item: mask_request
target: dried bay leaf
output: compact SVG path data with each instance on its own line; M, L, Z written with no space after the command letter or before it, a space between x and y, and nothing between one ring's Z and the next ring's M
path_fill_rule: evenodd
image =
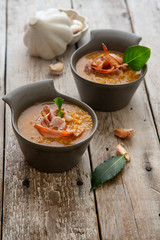
M120 155L122 156L114 156L110 158L109 159L104 161L103 163L96 167L92 175L91 182L91 190L95 190L98 186L102 184L108 180L110 180L112 179L122 170L126 163L125 155Z

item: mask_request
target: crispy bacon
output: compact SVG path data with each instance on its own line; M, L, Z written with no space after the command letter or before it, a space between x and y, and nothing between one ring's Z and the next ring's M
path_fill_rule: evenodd
M65 111L64 118L62 118L58 116L56 116L56 111L51 110L48 105L45 105L43 108L42 112L41 110L41 116L37 120L34 126L38 131L41 135L47 138L57 138L71 136L79 137L83 132L77 133L73 131L66 131L66 127L67 123L65 122L73 121L73 117L72 117L66 112Z

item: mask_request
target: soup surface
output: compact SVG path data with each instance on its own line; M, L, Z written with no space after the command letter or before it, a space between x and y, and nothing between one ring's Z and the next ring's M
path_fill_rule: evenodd
M58 146L71 145L80 141L86 137L91 131L92 127L92 120L90 115L86 112L77 106L70 104L66 102L63 103L62 108L64 115L62 118L56 115L57 109L56 103L52 102L48 102L44 103L39 103L32 106L23 111L20 116L18 120L18 128L21 134L28 139L34 142L43 144L51 146Z
M106 63L105 55L103 51L97 51L84 56L78 60L77 64L76 65L76 71L77 71L79 75L88 80L104 84L118 84L131 82L139 78L141 72L137 72L132 70L127 67L117 69L117 71L113 71L113 73L108 73L106 74L101 72L101 68L98 73L95 69L96 69L96 67L92 68L91 65L96 62L96 66L100 67L101 62L104 62L105 66L102 70L104 72L103 70L108 70L109 67L111 68L112 66L108 66ZM123 54L113 52L109 52L110 55L116 59L120 60L121 64L123 61Z

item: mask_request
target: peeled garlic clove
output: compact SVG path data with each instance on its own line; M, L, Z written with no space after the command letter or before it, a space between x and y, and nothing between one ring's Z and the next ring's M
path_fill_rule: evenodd
M134 136L135 132L135 130L133 129L114 129L114 134L119 137L125 139L129 139Z
M61 74L63 71L64 67L64 63L60 62L59 62L55 64L50 64L49 67L49 69L52 74Z
M83 27L83 26L82 22L76 19L72 19L72 17L70 17L71 21L71 27L73 34L75 34L81 31L82 31Z
M83 28L79 25L74 24L70 26L72 27L71 28L73 32L73 34L75 34L81 31L82 29Z
M71 22L71 24L77 25L81 26L81 29L83 25L82 22L76 19L73 19Z
M118 156L119 155L125 155L125 157L126 161L130 161L130 157L129 154L122 144L118 144L116 148Z

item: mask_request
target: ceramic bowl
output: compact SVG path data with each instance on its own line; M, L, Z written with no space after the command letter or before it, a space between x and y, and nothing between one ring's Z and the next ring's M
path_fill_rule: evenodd
M131 46L136 45L140 42L141 38L131 33L115 30L100 29L98 30L91 30L91 38L89 42L81 47L72 54L70 64L71 62L71 69L79 92L81 100L88 104L94 109L100 111L110 112L118 110L124 107L129 103L133 96L136 90L144 77L147 71L147 64L141 69L141 73L140 77L136 80L132 82L123 84L104 84L98 83L85 79L79 75L76 71L76 64L79 59L83 56L90 53L95 51L102 50L102 43L105 43L109 51L114 51L123 53L127 48Z
M72 45L79 41L81 37L82 38L84 36L88 29L88 26L86 18L80 15L78 11L70 9L66 10L67 9L58 9L63 12L64 12L69 16L67 17L72 17L72 18L80 21L83 25L82 30L75 34L73 34L73 36L72 41L68 44L71 45Z
M3 100L8 103L12 111L12 126L18 141L21 149L28 163L33 167L41 171L46 172L62 172L70 169L76 165L80 160L95 132L97 127L97 118L93 110L88 106L84 103L80 101L70 97L64 95L56 91L53 84L53 80L46 80L44 81L40 81L33 83L28 84L18 88L12 91L3 97ZM66 101L70 103L78 106L91 115L93 123L93 127L90 134L86 138L80 142L69 146L63 146L57 147L44 145L37 143L35 143L25 138L19 131L17 124L18 119L23 110L32 105L39 102L44 102L49 101L57 96L62 98Z

